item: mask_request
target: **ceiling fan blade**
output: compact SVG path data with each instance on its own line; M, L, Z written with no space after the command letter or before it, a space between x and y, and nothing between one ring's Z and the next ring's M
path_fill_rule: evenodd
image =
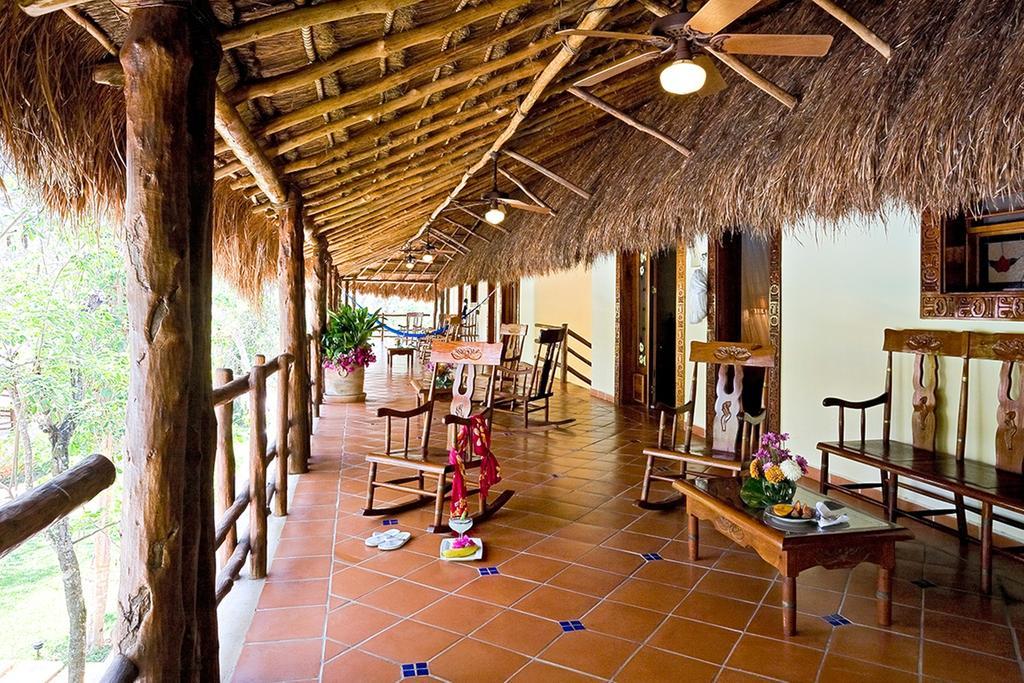
M716 34L759 3L761 0L710 0L693 15L686 25L696 32L708 36Z
M659 45L668 45L671 41L661 37L648 34L593 30L567 29L558 31L557 30L556 35L565 36L578 36L619 40L639 41Z
M521 201L516 199L508 198L499 198L497 202L507 205L512 208L547 215L553 215L551 208L539 206Z
M721 34L712 41L720 51L731 54L760 55L798 57L823 57L829 52L834 36L825 34L811 35L771 34Z
M595 85L615 76L637 67L660 57L662 53L657 51L651 51L638 54L617 61L608 66L597 71L574 83L578 87L589 87Z
M716 94L727 88L727 84L714 62L708 55L702 54L694 56L693 61L702 67L707 74L704 86L698 91L694 95L698 97L704 97Z

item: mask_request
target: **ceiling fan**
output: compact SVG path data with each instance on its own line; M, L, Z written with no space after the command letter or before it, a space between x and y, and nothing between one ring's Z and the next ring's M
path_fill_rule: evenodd
M497 156L493 154L492 179L492 189L483 195L479 202L461 203L456 205L463 210L476 206L487 206L483 216L484 221L492 225L497 226L505 220L507 214L506 207L550 216L554 214L553 210L549 207L541 206L516 199L501 191L498 186L498 163Z
M730 59L730 55L753 55L799 57L824 57L831 47L833 36L826 34L817 35L720 33L726 27L758 4L760 0L709 0L695 12L686 11L686 0L683 0L683 9L678 12L659 17L654 23L649 34L577 29L558 31L559 35L570 35L645 43L656 49L625 58L578 81L574 85L580 87L592 86L649 62L671 56L671 62L661 70L659 77L662 88L668 92L683 95L696 94L701 96L716 93L726 85L708 55L714 56L750 81L749 68Z

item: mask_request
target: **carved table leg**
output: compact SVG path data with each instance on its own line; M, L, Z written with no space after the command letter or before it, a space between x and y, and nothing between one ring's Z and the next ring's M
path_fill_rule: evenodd
M689 557L690 561L697 561L699 558L699 518L692 514L688 516L688 529Z
M783 634L788 637L796 635L796 577L783 576L783 595L782 599L783 619Z

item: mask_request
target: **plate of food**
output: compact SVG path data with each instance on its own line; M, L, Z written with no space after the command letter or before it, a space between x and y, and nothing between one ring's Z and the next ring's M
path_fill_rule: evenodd
M797 525L818 523L818 513L814 507L798 500L792 504L778 504L769 506L765 508L765 517L775 522L779 522L785 524L797 524Z

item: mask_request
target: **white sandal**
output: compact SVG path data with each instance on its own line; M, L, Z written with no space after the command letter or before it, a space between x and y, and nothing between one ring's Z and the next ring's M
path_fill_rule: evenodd
M393 537L387 538L380 542L377 548L382 551L388 551L395 550L403 546L411 537L411 532L400 532Z
M403 533L409 533L407 532L402 532L397 529L387 529L389 530L373 532L369 537L364 540L364 544L368 547L378 547L386 540L391 539Z

